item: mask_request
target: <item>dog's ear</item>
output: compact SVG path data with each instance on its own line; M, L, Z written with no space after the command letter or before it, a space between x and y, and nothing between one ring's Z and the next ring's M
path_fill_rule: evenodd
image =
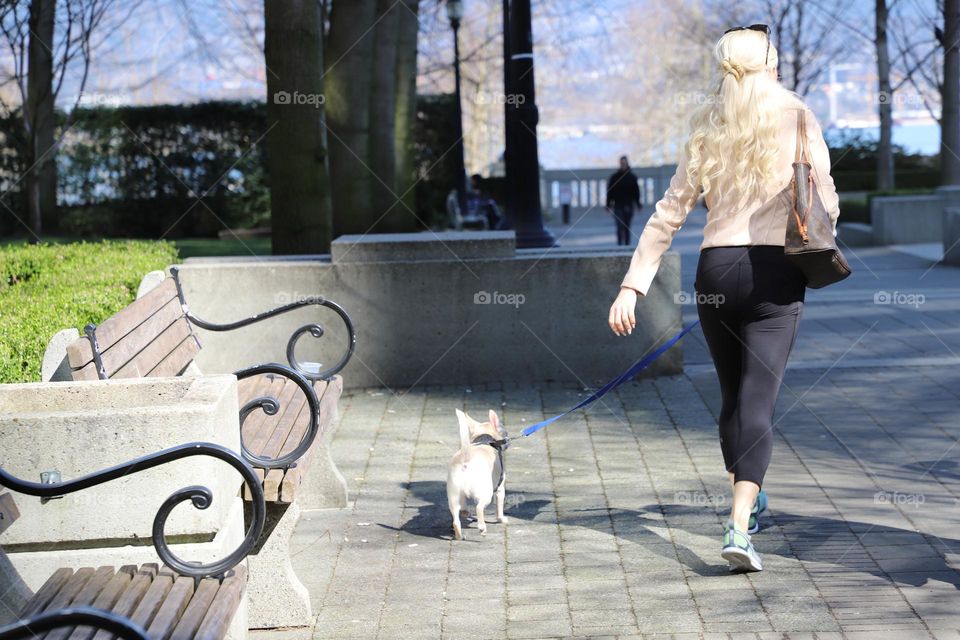
M494 429L500 430L500 424L499 419L495 411L491 409L489 412L489 420Z
M465 412L459 409L455 409L459 424L469 426L472 420Z

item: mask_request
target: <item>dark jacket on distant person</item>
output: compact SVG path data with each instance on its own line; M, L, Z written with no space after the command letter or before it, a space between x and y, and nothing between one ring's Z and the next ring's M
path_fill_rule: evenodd
M608 179L607 186L606 207L612 207L616 204L624 204L631 203L640 206L640 195L637 177L630 169L625 170L617 169Z

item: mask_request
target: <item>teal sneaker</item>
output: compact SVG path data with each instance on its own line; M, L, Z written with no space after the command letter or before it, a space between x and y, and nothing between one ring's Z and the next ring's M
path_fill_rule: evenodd
M730 519L724 527L721 556L729 562L731 571L763 571L761 556L755 551L749 534L735 528L734 522Z
M768 501L767 494L761 489L753 506L749 518L748 530L747 531L750 535L757 533L760 529L759 516L767 511Z

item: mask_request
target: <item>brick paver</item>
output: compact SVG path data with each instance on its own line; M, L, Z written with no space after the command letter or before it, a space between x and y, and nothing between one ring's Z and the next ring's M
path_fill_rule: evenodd
M699 329L684 340L685 374L629 383L594 405L528 438L515 440L507 453L507 526L491 522L483 538L471 522L463 542L452 542L445 493L446 464L459 442L454 407L479 415L495 407L514 436L525 425L572 406L585 392L575 385L452 387L357 391L344 396L332 452L349 483L353 502L348 509L306 512L295 536L294 563L318 611L315 638L542 638L546 637L801 638L960 638L960 468L958 461L960 428L960 271L886 248L848 250L856 273L844 284L808 295L799 339L785 377L776 414L774 458L764 486L771 495L771 514L754 540L766 563L762 574L731 575L719 554L720 528L730 502L716 435L719 390ZM674 244L683 254L683 286L691 292L698 231L695 215ZM567 244L583 241L606 220L594 217L588 229L573 232ZM881 291L915 297L876 304L873 297ZM695 320L695 307L685 306L684 322Z

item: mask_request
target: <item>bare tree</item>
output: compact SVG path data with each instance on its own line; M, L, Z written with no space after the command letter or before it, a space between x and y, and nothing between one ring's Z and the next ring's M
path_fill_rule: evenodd
M877 151L877 188L881 190L889 190L894 188L894 162L892 146L892 117L893 95L890 78L890 59L887 38L888 12L887 0L876 0L875 19L875 43L877 55L878 95L878 108L880 124L879 139Z
M14 0L0 5L0 31L9 56L9 65L2 85L14 84L14 101L0 100L0 106L7 114L19 111L26 146L23 155L26 172L24 176L31 242L38 242L43 231L43 220L56 213L56 180L55 157L57 147L72 124L72 107L58 139L56 135L55 105L68 74L80 74L73 108L79 103L86 85L94 46L94 35L115 0Z
M943 0L943 10L944 28L936 34L943 51L943 78L940 86L941 100L941 185L960 186L960 131L960 49L960 0Z

